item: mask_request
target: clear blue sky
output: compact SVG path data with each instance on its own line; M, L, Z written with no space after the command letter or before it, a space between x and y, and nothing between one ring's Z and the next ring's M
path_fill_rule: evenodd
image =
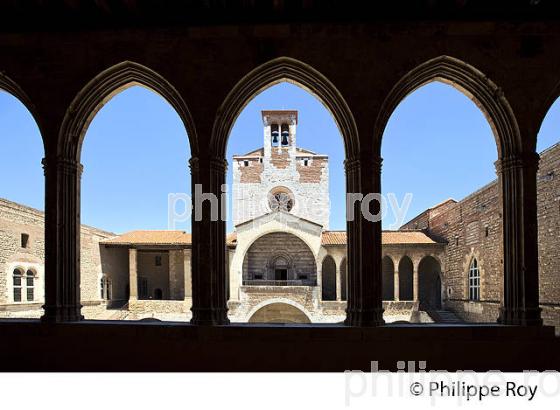
M162 98L148 90L133 86L116 96L106 104L94 119L87 133L82 155L84 170L82 182L82 223L120 233L134 229L167 229L167 193L190 192L190 174L187 163L190 153L186 133L178 116ZM389 121L383 140L383 193L395 193L399 202L408 191L414 195L407 219L449 197L459 199L494 179L495 143L488 124L480 111L468 98L450 86L439 83L431 83L414 92L399 105ZM231 133L227 157L261 147L263 136L260 109L297 109L300 113L298 131L298 145L330 156L331 229L344 229L344 195L343 144L337 128L330 114L316 98L294 85L283 83L266 90L254 98L240 115ZM0 150L2 154L0 196L40 209L44 208L44 191L41 161L43 150L38 130L30 114L18 100L4 92L0 92ZM560 103L558 100L549 111L539 135L538 150L542 151L560 140ZM390 214L383 228L395 228ZM190 230L190 223L185 223L178 228ZM227 183L232 183L230 169Z

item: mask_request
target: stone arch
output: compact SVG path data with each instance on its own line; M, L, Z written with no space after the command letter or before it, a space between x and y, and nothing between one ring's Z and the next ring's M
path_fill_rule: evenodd
M45 151L45 142L42 135L44 135L41 122L37 113L36 107L28 96L18 84L10 78L4 74L5 73L0 72L0 89L8 93L16 98L24 105L31 115L37 126L39 130L41 137L41 141L43 145L43 151Z
M305 276L307 281L313 282L316 278L316 266L315 257L311 249L304 240L291 233L279 231L266 233L255 239L247 249L243 257L243 262L242 269L243 281L258 280L276 280L275 261L282 257L287 262L286 271L286 280L303 280Z
M322 281L321 286L321 292L322 300L327 301L333 301L337 299L336 295L337 291L336 286L336 264L333 258L328 254L322 261L321 277Z
M437 309L441 309L442 303L442 296L441 267L440 263L434 256L429 255L423 257L420 261L418 266L419 294L420 308L424 310Z
M413 276L414 268L412 260L406 255L400 259L398 267L399 275L399 300L414 300Z
M522 153L522 141L517 121L512 109L502 90L484 74L472 66L454 57L443 55L427 61L413 69L400 79L390 92L383 103L377 118L374 133L376 153L380 151L382 136L389 118L399 103L409 94L426 84L433 81L440 81L452 85L472 100L481 110L486 117L494 133L499 159Z
M310 314L300 305L286 298L277 298L264 301L255 306L247 316L247 322L252 323L311 323Z
M177 90L163 77L154 71L140 64L129 61L124 61L109 68L102 72L90 81L76 96L70 105L63 120L59 136L58 155L64 159L80 162L81 148L88 126L100 109L114 96L127 88L136 85L143 86L160 95L172 106L183 122L188 138L192 157L196 157L198 153L197 133L194 126L194 122L185 102Z
M217 158L225 158L227 143L231 129L241 111L256 94L271 86L284 81L290 82L303 88L318 98L332 114L343 138L347 158L357 157L359 153L359 143L357 129L354 118L347 103L335 86L322 74L310 66L298 60L288 57L279 57L257 67L244 76L234 87L227 96L219 109L214 123L210 148L210 154Z
M382 260L382 300L394 300L394 264L392 258L386 255Z

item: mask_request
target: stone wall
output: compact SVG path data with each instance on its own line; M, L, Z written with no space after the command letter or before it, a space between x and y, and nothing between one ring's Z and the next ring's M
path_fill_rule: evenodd
M443 273L446 297L445 306L452 310L465 320L477 322L495 322L498 318L503 289L503 253L501 197L498 181L494 181L458 202L447 201L425 212L404 225L401 229L425 229L433 235L444 238L448 242L445 253L445 269ZM539 232L539 265L540 297L545 323L560 327L560 278L557 264L560 257L560 144L557 144L541 153L537 185L538 199L537 197ZM468 269L473 258L477 259L481 269L481 296L479 302L468 301Z
M11 311L10 317L35 317L40 315L42 305L44 301L44 212L0 198L0 311L7 310ZM81 232L81 298L84 305L96 304L100 303L100 280L102 272L99 241L115 235L111 233L83 225ZM33 303L19 302L13 303L12 276L13 269L16 265L24 269L31 268L36 272L35 289L35 297ZM29 235L26 249L22 247L21 234ZM9 302L10 306L6 306Z
M170 299L169 262L169 253L166 251L143 251L139 250L137 255L137 271L139 291L138 296L139 300L141 298L140 291L140 286L141 278L147 279L148 295L147 299L155 299L155 293L156 289L161 289L163 299ZM161 258L161 265L156 265L156 258Z
M123 301L128 300L129 294L129 259L128 248L124 247L113 247L101 246L100 251L102 266L102 273L106 275L111 280L112 298L115 301Z
M537 184L537 190L538 200L537 205L539 245L539 274L540 300L543 310L542 315L545 322L560 327L560 271L559 267L560 255L560 142L541 153Z

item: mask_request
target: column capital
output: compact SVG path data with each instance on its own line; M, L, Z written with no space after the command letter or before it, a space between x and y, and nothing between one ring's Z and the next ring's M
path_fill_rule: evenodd
M373 170L381 170L382 162L382 157L374 155L369 155L365 156L364 155L360 156L352 157L347 158L344 162L345 169L347 172L351 172L361 168L365 167L369 168Z
M539 154L535 152L531 152L529 153L525 153L513 155L506 156L498 159L495 163L496 170L497 174L513 170L527 168L538 168L538 165L540 158Z
M41 162L45 176L49 170L54 170L57 172L61 172L67 175L81 175L83 171L83 165L78 161L74 159L71 159L59 156L53 158L51 157L44 157Z
M191 157L189 160L189 166L192 171L197 171L203 168L210 168L211 171L216 171L221 172L225 174L228 164L226 159L218 157L203 158L199 157Z

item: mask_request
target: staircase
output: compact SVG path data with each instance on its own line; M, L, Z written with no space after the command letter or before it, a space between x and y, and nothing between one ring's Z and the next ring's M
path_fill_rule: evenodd
M450 311L444 310L430 310L426 313L433 319L435 323L450 324L459 324L464 323L456 314Z

